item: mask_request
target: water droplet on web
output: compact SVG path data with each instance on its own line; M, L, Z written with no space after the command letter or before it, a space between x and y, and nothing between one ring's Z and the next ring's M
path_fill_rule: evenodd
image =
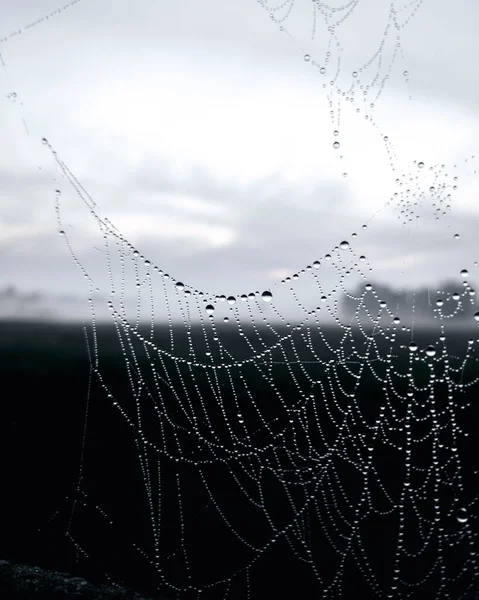
M216 308L212 305L207 305L205 309L208 315L212 315L214 313L215 309Z
M336 140L333 144L333 148L335 149L339 149L340 145L341 144L337 141Z
M459 523L463 524L467 522L468 518L467 510L464 508L459 508L456 514L456 518Z
M429 357L434 357L436 354L436 349L433 347L435 346L428 346L425 351L426 355Z
M339 135L339 131L338 130L334 130L333 135L337 137Z
M310 56L309 54L305 54L304 56L304 60L307 62L309 62L311 57Z
M59 233L59 234L63 236L64 234L65 236L65 231L64 230L60 230Z
M315 269L319 269L320 265L320 262L319 261L315 261L313 262L313 266Z
M272 299L272 293L269 291L264 291L261 296L264 302L270 302Z
M455 291L452 295L452 298L457 301L458 300L460 299L460 294L456 292Z
M48 143L48 142L47 138L42 138L42 143L43 145L47 145Z
M462 269L464 270L461 270L460 274L463 278L467 278L469 274L467 270L466 269Z
M408 72L406 69L403 73L403 76L406 77L408 76Z
M365 285L365 289L368 291L371 291L372 289L372 285L369 283Z
M473 316L475 321L479 322L479 312L475 312Z
M424 161L423 163L422 161L418 163L418 168L420 169L424 168Z
M183 291L185 287L183 283L181 282L177 282L175 288L179 291Z
M349 242L345 241L342 241L340 244L340 248L343 250L345 250L349 248Z
M413 352L417 351L418 347L418 346L415 342L411 342L409 345L409 349L412 353Z
M457 239L461 238L460 237L460 236L457 232L455 235L454 233L454 238Z
M229 296L227 299L228 304L233 305L236 303L236 298L233 296Z
M443 306L444 303L442 299L440 298L439 297L436 301L436 305L439 307Z
M352 76L354 77L352 78L357 78L358 74L358 73L357 71L353 71Z

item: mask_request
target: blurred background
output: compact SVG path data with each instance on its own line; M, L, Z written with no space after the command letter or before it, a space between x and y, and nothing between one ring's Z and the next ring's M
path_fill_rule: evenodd
M183 519L179 518L180 472L188 542L199 575L210 581L246 564L251 548L233 539L198 476L203 471L172 459L180 446L198 457L213 438L209 482L240 531L263 543L272 536L267 519L242 509L237 482L225 483L236 467L253 487L262 478L262 452L282 428L292 434L293 459L301 454L295 434L304 432L309 452L331 438L340 445L331 468L346 464L326 482L332 499L325 512L335 517L335 482L351 494L350 510L369 481L354 469L353 449L370 444L379 479L400 507L405 459L386 436L402 432L401 413L413 394L420 428L437 418L427 411L432 396L442 419L440 461L457 466L460 489L440 527L469 542L458 527L454 502L473 510L477 490L475 436L465 440L477 418L476 389L477 304L479 208L476 155L479 130L478 37L479 6L467 0L392 3L376 0L322 3L298 0L279 9L269 0L73 0L60 7L55 0L17 0L0 5L0 366L5 397L0 422L0 452L4 459L2 507L7 523L0 540L0 557L104 578L105 572L144 588L153 570L132 545L153 543L142 478L143 431L163 448L174 451L161 460L165 517L161 527L163 556L183 545ZM255 573L258 597L309 597L313 573L280 539ZM397 546L397 515L386 507L386 519L365 522L364 536L382 592L388 590ZM156 322L154 351L115 327L91 327L91 317L110 323L112 307L135 321ZM459 598L475 576L464 568L471 549L463 544L462 555L451 544L452 562L462 574L451 578L450 596ZM375 320L382 357L357 353L374 339L333 323ZM329 540L318 527L312 537L326 575L335 572ZM389 402L388 385L395 388L380 445L365 420L374 421ZM236 359L234 380L225 368L210 379L208 369L190 369L192 356L203 366ZM433 482L430 447L418 445L414 458ZM260 481L269 509L279 511L277 482ZM251 433L258 476L233 453L248 446ZM290 407L311 398L310 430ZM215 456L217 439L235 456L231 464ZM180 582L186 581L181 551L171 567ZM229 598L245 598L245 580L235 580ZM422 579L417 559L404 573L407 580ZM363 361L365 375L351 383L351 365ZM192 334L189 328L169 328L172 322L202 321ZM197 403L190 408L196 422L181 405L188 392ZM436 540L428 546L435 562L444 549ZM355 588L351 597L370 597L372 586L364 589ZM432 597L436 580L423 576L429 588L421 597ZM412 364L417 387L411 392L408 374ZM424 500L436 500L436 490L424 489ZM440 336L439 322L448 324L448 337ZM277 390L285 397L285 412L278 403ZM316 318L335 326L317 328ZM362 419L349 419L353 405ZM150 447L151 465L159 459ZM285 328L268 327L279 320Z
M47 18L58 7L55 0L21 0L1 8L0 227L0 316L7 318L78 320L85 311L88 290L73 261L66 239L98 289L97 317L107 319L108 278L106 253L98 224L54 161L53 149L95 201L97 208L139 252L175 279L212 294L234 295L271 289L347 240L356 256L366 255L368 277L381 284L403 289L430 288L432 295L447 278L461 284L460 270L469 269L469 284L477 280L477 232L479 220L474 152L479 128L479 88L475 71L479 53L475 24L479 9L468 2L435 1L397 9L398 31L387 30L391 7L380 0L360 4L336 29L343 50L338 71L333 50L327 63L329 32L319 12L313 21L312 2L297 1L288 19L278 24L258 1L225 3L216 0L167 2L76 1ZM401 225L401 209L420 198L406 226ZM285 317L295 318L295 302L284 300L281 311ZM337 271L321 272L323 285L335 286ZM126 285L125 302L135 305L137 296L134 286ZM381 46L382 63L361 69ZM55 212L56 189L61 193L61 227ZM449 203L447 215L438 220L435 209ZM345 98L335 91L337 87L354 92ZM351 288L359 283L352 272ZM62 226L67 236L57 235Z

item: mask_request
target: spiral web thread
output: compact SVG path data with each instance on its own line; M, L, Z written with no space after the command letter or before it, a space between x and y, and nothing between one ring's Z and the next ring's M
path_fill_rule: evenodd
M85 215L100 231L105 259L104 274L93 278L80 262L63 220L61 192L57 190L56 205L59 227L75 265L88 284L91 324L85 330L91 361L91 382L99 383L113 412L125 423L132 436L148 510L151 544L132 538L132 547L157 575L163 589L204 598L215 592L226 598L235 582L242 581L245 597L255 597L250 579L272 547L281 543L309 570L316 585L315 598L348 598L346 588L352 577L361 580L372 598L476 598L478 593L477 523L477 477L462 461L469 435L465 415L478 380L477 351L479 314L474 309L475 294L466 269L453 275L459 279L458 291L438 290L439 299L432 305L428 343L416 342L414 309L387 305L370 282L372 268L365 256L356 254L355 241L369 233L370 223L300 270L269 288L232 295L213 295L182 282L142 255L105 216L46 139L42 140L87 210ZM367 63L356 70L347 89L340 88L341 58L340 28L363 3L354 0L336 9L322 2L307 2L312 14L311 40L321 38L320 25L324 23L328 34L325 53L304 54L304 59L324 78L333 128L340 131L342 106L352 106L379 131L373 112L401 52L400 36L423 2L392 3L380 47ZM447 216L457 192L457 177L451 179L444 164L426 168L416 161L400 173L392 141L382 137L398 189L382 209L396 211L401 228L420 216L435 221ZM193 530L198 522L188 516L188 484L195 477L206 501L196 508L224 525L235 550L229 565L199 574L192 563ZM101 339L95 308L105 300L97 294L107 290L110 313L124 360L130 389L128 402L103 373ZM111 529L122 527L85 487L83 458L67 535L80 558L94 558L94 551L79 543L74 524L79 512L91 505ZM279 29L294 38L288 26L306 4L287 0L281 4L259 1ZM389 571L379 562L374 543L381 526L389 531ZM470 337L461 347L454 342L454 325L464 313ZM127 290L136 289L137 314L129 312L125 299ZM178 534L173 541L162 534L165 523L176 522ZM298 317L284 317L293 300ZM342 310L345 300L353 309L346 319ZM234 490L232 497L221 495L224 485ZM347 282L355 276L359 282L353 292ZM140 316L146 311L151 316L147 327ZM263 523L253 531L246 522Z

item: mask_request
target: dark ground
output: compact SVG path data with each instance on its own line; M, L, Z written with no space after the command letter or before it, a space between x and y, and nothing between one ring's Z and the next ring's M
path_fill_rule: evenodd
M90 557L77 550L65 534L71 514L73 500L82 500L75 491L80 461L90 367L83 330L80 325L22 324L8 322L0 324L0 369L2 384L0 443L2 462L2 529L0 543L0 557L12 563L36 566L44 573L49 569L85 578L97 585L105 583L105 572L109 573L114 583L139 590L144 597L152 597L161 582L151 579L151 569L131 548L131 540L147 538L150 532L148 519L135 520L145 494L139 474L135 448L124 437L130 435L115 415L101 387L92 385L86 443L84 484L89 493L87 503L100 504L119 524L108 541L96 510L75 517L77 539L81 539ZM242 554L210 516L207 497L201 495L186 471L187 487L183 488L188 527L199 532L188 543L199 569L213 573L228 572L228 564L241 565ZM251 580L252 598L317 598L309 567L302 566L285 545L278 543L256 568ZM100 330L100 370L105 381L110 381L117 399L131 397L125 365L114 329L105 327ZM477 467L477 425L479 414L477 387L464 390L461 400L464 404L475 398L473 409L465 411L462 425L471 431L467 444L460 449L468 485L467 473ZM386 523L366 533L365 539L376 561L375 567L388 581L391 571L388 553L395 545L397 532ZM363 404L364 416L375 411L376 401L381 398L381 387L371 377L356 397ZM218 482L214 494L231 509L236 501L233 488L229 489L220 467L209 473L209 481ZM469 334L464 331L448 336L449 355L463 355ZM400 479L394 457L385 455L379 459L393 489ZM165 544L171 549L178 546L177 512L170 524L165 523ZM243 527L262 540L259 525L238 506L238 513L244 517ZM246 597L245 578L234 583L226 600ZM157 328L155 342L168 351L171 339L166 329ZM284 369L277 371L276 384L285 391L291 384L291 375ZM222 337L239 359L242 347L224 329ZM422 348L433 340L431 331L415 331L415 340ZM343 590L343 598L372 597L359 585L352 591ZM175 485L175 468L165 464L163 485ZM176 338L175 353L186 356L186 338ZM318 549L324 548L321 569L328 569L328 546L318 539ZM333 346L339 344L338 330L326 331ZM173 493L170 507L166 496L164 508L174 514L176 497ZM253 397L267 395L259 380ZM175 598L169 589L156 598ZM262 331L265 341L276 339L273 334ZM181 569L178 565L170 571L180 577ZM34 594L22 598L47 598ZM466 379L475 376L471 371L464 374ZM325 358L328 352L325 346L320 350ZM217 597L224 598L225 587ZM255 444L264 443L259 436ZM196 347L202 345L198 336ZM68 593L57 589L56 594Z

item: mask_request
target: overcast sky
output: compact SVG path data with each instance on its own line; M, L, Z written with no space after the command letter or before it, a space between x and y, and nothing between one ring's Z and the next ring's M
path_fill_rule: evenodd
M297 0L287 20L277 24L256 0L138 0L79 0L48 19L38 20L61 6L58 0L17 0L0 6L0 103L0 288L13 284L23 293L39 292L61 316L75 318L88 290L69 252L67 241L106 299L111 287L102 231L55 162L45 138L97 204L100 217L107 217L128 241L163 271L206 294L237 295L271 288L278 312L292 316L292 296L279 281L320 259L346 239L351 243L337 264L352 268L358 255L366 255L369 279L399 286L438 286L442 280L460 279L459 270L467 268L473 283L477 278L479 206L475 153L479 130L478 5L467 0L426 0L416 13L396 2L397 22L406 26L383 35L390 17L390 3L383 0L362 1L342 23L340 10L328 23L339 22L336 29L342 50L339 75L334 86L337 49L333 41L329 63L325 62L330 36L321 13L317 13L315 40L311 40L314 2ZM336 286L339 271L329 264L316 271L325 289ZM300 302L319 304L302 278L296 283ZM62 190L60 206L66 237L59 236L55 208L55 189ZM451 209L437 221L434 204L442 206L449 191ZM361 69L381 46L381 64ZM389 67L398 33L402 43L394 64ZM339 87L347 93L333 95L333 121L327 95ZM402 206L413 222L404 228L399 217ZM133 276L127 280L127 294L137 294ZM120 263L113 263L114 275L120 289ZM414 195L423 194L422 207L413 207ZM386 73L388 78L378 99L379 84ZM273 11L276 20L285 12Z

